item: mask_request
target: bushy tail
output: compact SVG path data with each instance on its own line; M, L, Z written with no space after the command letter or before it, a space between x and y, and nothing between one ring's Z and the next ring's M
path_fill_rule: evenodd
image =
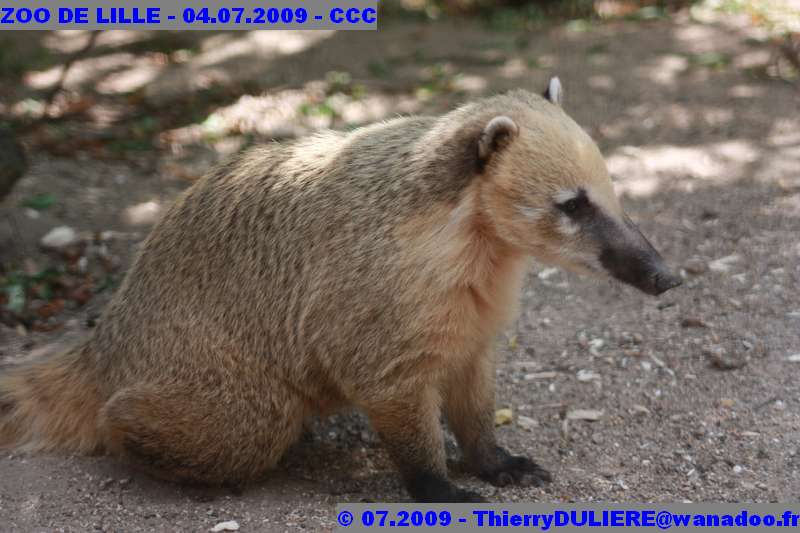
M94 453L100 448L100 438L97 428L97 416L102 405L95 371L88 366L92 358L86 357L86 346L81 346L41 359L0 370L0 449L19 449L23 451L61 451L71 453Z

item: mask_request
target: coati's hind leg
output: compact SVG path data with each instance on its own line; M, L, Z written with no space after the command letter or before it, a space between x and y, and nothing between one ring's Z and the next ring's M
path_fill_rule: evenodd
M414 500L422 502L477 502L484 501L478 494L458 488L448 480L442 430L440 420L439 395L433 388L401 396L401 400L389 400L371 405L367 409L367 413L375 430L381 438L389 453L401 473L408 491Z
M112 397L102 411L100 422L109 452L122 456L156 477L175 481L192 483L238 485L257 479L276 464L286 450L301 434L303 419L303 401L279 383L267 392L242 387L232 391L218 387L167 385L144 385L123 389Z
M541 485L552 480L550 473L525 456L514 456L496 443L494 428L494 363L492 357L487 354L482 354L469 360L459 368L451 370L445 397L445 411L449 425L456 436L468 467L480 478L497 486L503 486L515 483L525 485Z

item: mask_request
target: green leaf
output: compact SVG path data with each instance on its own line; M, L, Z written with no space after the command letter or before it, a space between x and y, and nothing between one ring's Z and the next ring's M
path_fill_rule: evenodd
M35 282L47 281L51 281L59 278L62 274L58 269L54 268L47 268L31 276L30 279Z
M690 64L694 66L716 70L724 69L730 64L731 60L730 56L716 52L703 52L705 53L693 54L689 54L688 57Z
M18 314L24 310L26 302L25 286L20 283L15 283L4 286L4 288L7 298L6 308L11 311Z
M56 201L55 195L45 193L32 196L22 201L21 206L29 208L39 211L45 210L52 206Z

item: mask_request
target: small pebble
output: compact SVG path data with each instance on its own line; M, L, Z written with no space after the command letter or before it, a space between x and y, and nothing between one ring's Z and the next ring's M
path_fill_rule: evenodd
M576 376L578 381L583 382L588 382L597 380L601 379L599 374L596 373L591 370L586 369L582 369L577 372Z
M693 275L697 275L705 273L708 269L707 263L701 259L697 257L693 257L688 260L684 265L684 270L688 273Z
M76 243L79 239L79 238L75 230L67 226L61 226L54 228L41 238L40 243L44 248L59 249L64 248Z
M238 522L232 520L230 521L220 522L213 527L210 531L214 533L217 533L225 531L239 531L239 526Z
M696 317L687 317L682 319L681 324L682 328L707 328L709 325L700 318Z

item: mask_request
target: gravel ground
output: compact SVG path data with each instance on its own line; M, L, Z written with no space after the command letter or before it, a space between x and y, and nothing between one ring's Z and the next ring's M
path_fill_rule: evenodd
M531 273L522 296L522 312L517 324L498 341L498 409L511 409L512 421L498 428L499 441L513 451L529 454L553 472L556 480L545 488L494 489L455 472L453 477L495 501L792 501L800 490L800 321L800 92L790 84L768 77L770 53L737 18L723 18L704 25L680 17L670 21L603 24L582 32L560 26L532 35L492 33L472 25L391 26L378 32L285 35L278 46L261 35L195 35L190 59L165 63L145 47L153 35L113 32L101 38L93 56L77 63L66 89L75 98L92 97L92 114L62 122L63 131L88 135L115 129L113 118L134 102L153 113L200 90L201 81L264 96L228 98L195 104L218 111L212 125L236 120L237 134L264 137L294 135L319 125L306 116L293 118L285 104L312 93L327 71L350 69L354 80L365 80L367 97L347 103L332 125L367 122L400 112L442 110L466 96L448 91L421 99L418 85L443 79L466 93L482 94L517 86L540 88L552 71L565 82L567 110L595 136L603 149L630 214L665 257L685 274L686 283L656 300L609 281L585 280L544 266ZM269 479L240 493L159 483L105 457L0 455L0 519L3 531L205 531L224 520L237 520L243 531L331 531L337 502L406 500L399 480L363 417L346 413L319 422ZM197 138L197 122L187 121L160 133L158 149L113 159L81 147L58 152L35 131L23 138L31 149L31 170L3 206L13 224L0 223L4 256L48 264L35 244L50 229L63 224L84 232L112 230L126 233L109 246L122 268L163 204L236 143ZM83 334L109 296L102 292L83 307L63 312L58 331L22 334L18 329L0 326L0 357L11 359L70 333ZM0 91L5 113L51 76L47 67ZM17 204L25 197L43 192L55 194L59 204L34 218ZM124 97L113 91L139 74L147 82ZM64 50L80 45L80 34L58 37ZM382 60L393 64L391 74L376 75ZM251 122L241 122L241 106L252 106ZM575 419L576 411L588 409L595 420ZM720 64L706 65L708 57L722 57ZM186 90L170 97L170 86Z

